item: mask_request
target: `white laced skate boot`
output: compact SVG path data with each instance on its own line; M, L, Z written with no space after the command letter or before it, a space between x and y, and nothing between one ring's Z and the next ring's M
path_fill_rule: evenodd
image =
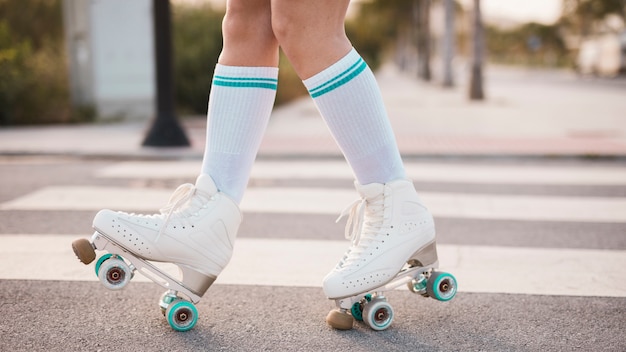
M210 176L202 174L194 184L182 184L171 197L169 203L158 215L139 215L103 210L94 217L93 226L96 231L90 239L81 238L72 242L72 247L79 260L88 265L96 259L95 250L105 250L109 252L99 258L95 266L96 273L105 287L116 290L125 287L136 271L168 290L159 299L159 306L171 327L178 331L188 331L194 327L198 319L198 312L195 306L231 259L235 237L242 218L236 203L218 190ZM163 262L175 264L180 270L182 277L178 279L152 263Z
M237 231L242 219L241 214L236 203L218 190L209 175L200 175L195 185L187 184L181 185L171 197L169 203L159 214L149 215L139 215L103 210L94 217L93 226L96 231L135 256L148 261L174 263L181 269L183 277L181 282L195 294L199 296L203 295L229 261L233 252L233 246Z
M355 182L355 186L361 197L350 208L350 215L346 228L346 238L351 239L352 243L338 264L324 279L323 288L327 298L338 299L369 291L385 284L394 278L407 262L418 261L423 267L437 262L434 221L431 214L422 204L412 183L408 180L397 180L386 184L375 184L361 185ZM340 218L346 214L345 210Z
M329 312L326 319L327 323L334 328L343 330L352 329L354 320L363 321L374 330L383 330L389 327L394 317L394 312L383 293L405 285L413 292L442 301L451 300L456 293L456 281L452 275L433 271L438 267L434 222L431 214L422 204L410 180L397 180L386 184L374 184L362 185L355 183L361 198L343 212L340 218L350 209L350 215L346 228L346 236L352 243L338 264L324 279L323 288L328 298L335 300L337 308Z

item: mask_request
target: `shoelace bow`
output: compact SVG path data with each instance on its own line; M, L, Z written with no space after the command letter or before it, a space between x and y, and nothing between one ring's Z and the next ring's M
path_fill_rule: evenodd
M365 198L358 199L344 209L335 222L339 222L344 216L349 215L345 229L345 238L351 241L352 244L344 256L342 261L342 265L348 262L356 257L367 248L370 243L374 241L380 241L375 237L380 233L384 220L384 196L382 194L369 200Z

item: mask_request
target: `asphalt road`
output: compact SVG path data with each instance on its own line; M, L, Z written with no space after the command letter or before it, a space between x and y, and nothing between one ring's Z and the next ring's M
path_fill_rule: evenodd
M32 264L42 272L54 272L56 248L39 248L27 239L43 235L52 240L62 235L89 236L97 205L71 208L60 197L57 204L43 202L46 190L65 191L70 200L76 189L119 189L169 192L182 182L193 182L193 175L171 177L148 174L149 162L136 162L134 171L111 176L111 169L130 165L119 160L48 157L1 157L0 170L0 241L4 240L0 260L0 350L5 351L200 351L626 351L626 291L623 280L605 280L626 267L626 214L619 214L626 199L626 178L619 180L626 167L624 161L571 159L447 159L409 160L411 165L465 166L480 169L538 168L538 181L491 182L488 174L481 180L465 181L462 174L455 180L431 178L415 181L417 189L435 200L451 194L458 199L495 199L507 204L546 207L544 214L560 214L548 206L551 201L571 200L573 214L559 215L558 219L532 217L536 209L520 208L520 212L528 211L529 216L475 216L465 210L452 213L434 203L439 245L455 251L496 250L554 256L565 260L564 267L590 267L542 281L553 268L544 266L533 257L513 263L515 270L494 275L490 270L462 271L472 266L471 259L455 264L448 258L451 273L459 267L459 293L453 301L442 303L400 289L387 295L397 315L390 329L378 333L359 323L350 331L334 331L323 320L333 305L316 285L266 284L275 281L252 277L213 285L198 306L200 320L193 330L182 334L171 329L159 311L157 301L163 290L154 284L135 280L122 291L109 291L93 278L83 280L81 274L94 271L76 261L67 269L79 272L77 277L48 276L19 269ZM243 244L253 240L340 242L344 226L333 223L337 214L321 211L285 213L273 208L255 208L249 205L239 234ZM253 175L249 196L256 197L255 191L288 192L297 189L350 191L352 186L350 178L286 178ZM532 290L515 288L517 269L538 274ZM559 170L560 176L587 170L592 176L582 183L545 176ZM310 275L309 267L315 267L315 258L302 258L301 276ZM607 207L605 213L616 212L610 220L595 215L596 207ZM8 239L16 239L32 247L7 248ZM499 256L490 266L507 268ZM475 258L484 269L490 258ZM250 262L268 259L248 254ZM592 289L606 284L612 292ZM596 263L579 263L587 258L598 258ZM472 281L485 283L484 291L474 285ZM607 181L605 176L613 174L618 181ZM29 255L31 249L40 251L44 255ZM495 215L503 208L493 205ZM331 164L337 160L320 160Z

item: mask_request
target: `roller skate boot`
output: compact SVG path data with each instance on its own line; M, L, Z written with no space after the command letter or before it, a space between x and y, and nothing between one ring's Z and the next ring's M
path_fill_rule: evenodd
M242 218L236 203L218 190L210 176L201 174L194 185L188 184L180 185L160 213L152 215L141 215L103 210L96 215L93 222L95 232L90 240L80 239L73 242L72 246L77 256L86 265L95 259L95 250L109 251L96 262L96 273L103 284L110 289L122 289L137 271L168 290L161 297L159 305L172 328L179 331L189 330L196 324L198 314L195 306L230 260L237 231ZM175 278L157 267L152 262L172 263L180 269L180 278Z
M383 330L389 327L395 313L382 293L406 284L411 291L443 301L450 300L456 293L456 281L452 275L434 271L438 266L434 223L432 215L420 200L412 183L408 180L397 180L386 184L374 184L362 185L355 183L356 188L361 197L345 210L339 218L349 214L345 235L351 242L350 246L334 269L324 278L323 287L326 296L336 302L337 309L330 312L327 317L328 324L337 329L351 329L354 319L365 322L374 330Z

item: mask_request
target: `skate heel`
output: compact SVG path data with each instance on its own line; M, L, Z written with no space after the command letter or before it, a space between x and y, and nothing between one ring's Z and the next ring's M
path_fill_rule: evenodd
M201 297L209 288L213 284L217 277L212 275L207 275L203 274L192 268L185 265L178 265L180 269L182 276L182 284L187 288L197 295Z
M436 266L438 259L436 244L436 241L433 240L413 253L413 254L407 262L410 266L414 267L419 266L419 267L432 266Z

